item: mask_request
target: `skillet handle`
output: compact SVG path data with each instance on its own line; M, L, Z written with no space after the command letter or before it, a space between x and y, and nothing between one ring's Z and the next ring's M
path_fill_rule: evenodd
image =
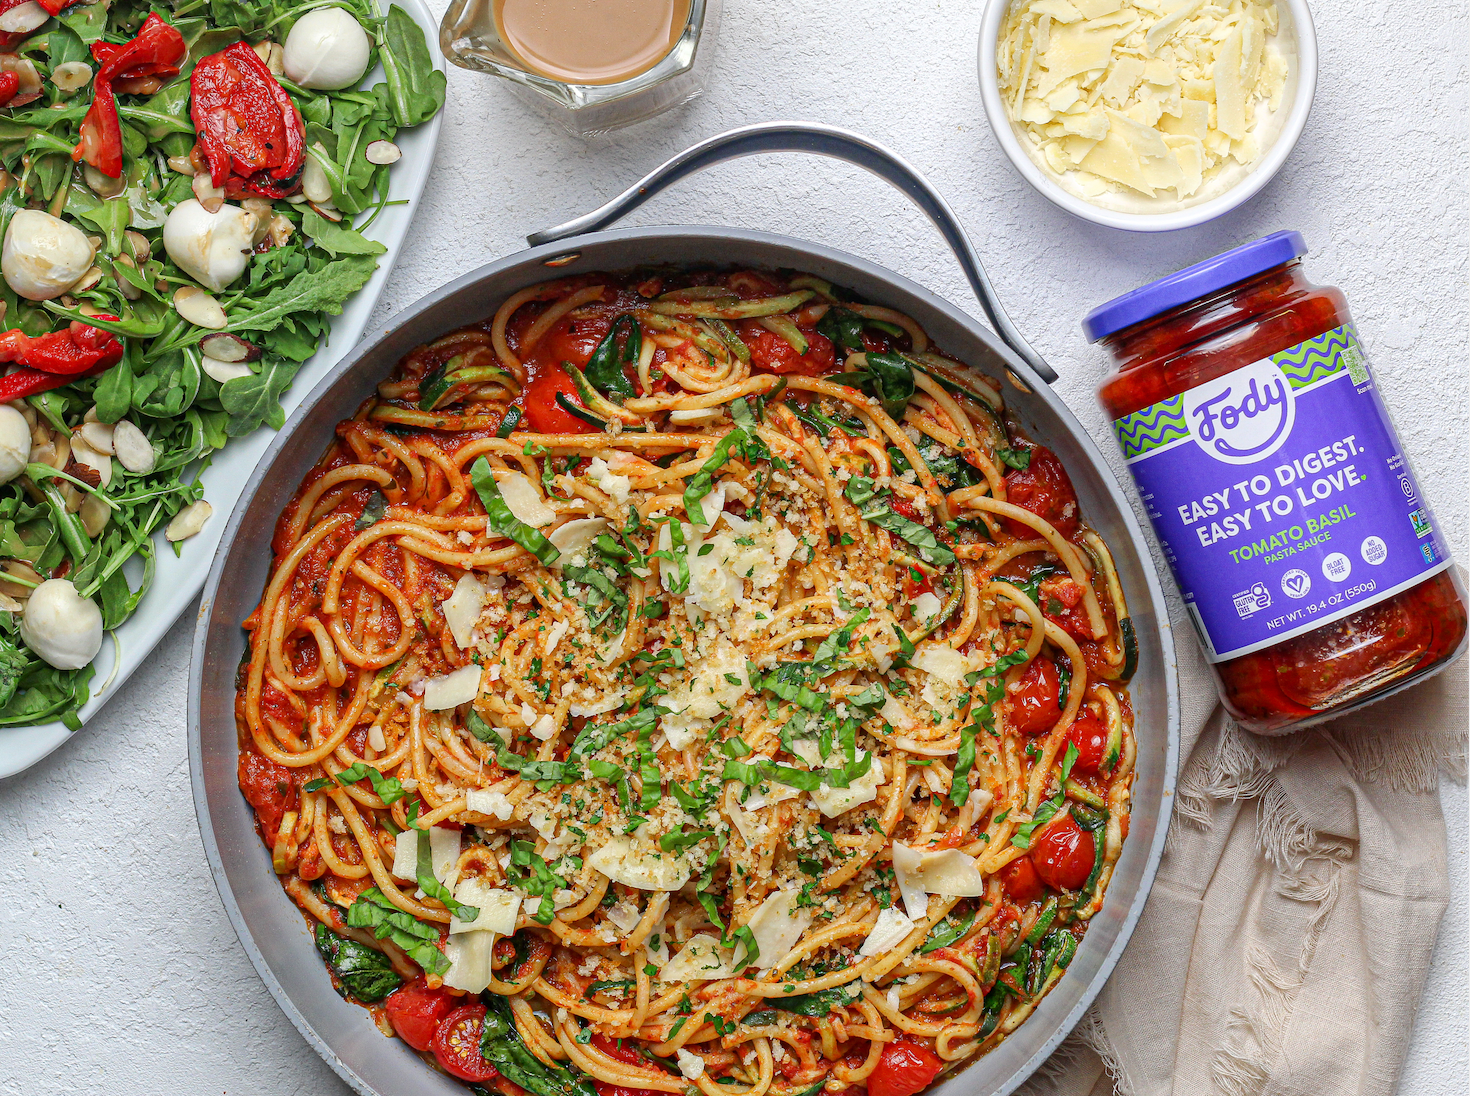
M1024 364L1025 370L1048 383L1057 381L1057 374L1024 339L1002 307L970 241L947 202L922 175L893 151L850 131L817 123L767 122L736 128L705 140L672 157L617 196L595 210L557 226L536 232L526 238L532 246L558 241L607 227L671 184L721 162L763 152L807 152L842 160L872 172L898 189L926 214L952 250L993 328Z

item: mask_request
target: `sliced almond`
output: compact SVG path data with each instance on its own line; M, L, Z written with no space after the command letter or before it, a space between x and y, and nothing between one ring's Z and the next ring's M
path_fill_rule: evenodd
M313 152L326 158L327 154L323 144L316 142L306 156L301 177L301 192L307 200L316 203L329 201L332 196L331 183Z
M151 255L151 243L140 233L130 229L125 232L124 236L129 253L135 261L139 263L146 262Z
M231 380L252 375L252 370L244 361L234 362L220 360L205 354L201 356L201 366L205 374L220 384L224 384Z
M244 210L255 215L257 222L252 237L251 244L253 248L259 246L268 234L270 221L273 215L271 200L257 196L252 196L244 199L240 204Z
M199 172L193 176L192 189L201 206L210 214L217 213L222 208L225 198L224 188L214 186L210 175L206 172Z
M83 441L98 453L110 456L114 454L114 426L93 420L84 422L82 426L74 433L79 433Z
M111 510L103 500L94 495L88 495L82 504L78 515L87 534L91 537L96 537L104 530L111 516Z
M9 9L0 14L0 31L9 34L27 34L37 29L50 18L50 13L35 0L27 1Z
M113 470L111 455L90 444L83 432L79 431L73 434L71 441L71 460L95 472L98 482L92 485L105 490L110 484ZM78 476L90 481L90 477Z
M96 286L103 279L104 271L99 267L93 266L85 272L80 280L72 286L70 292L77 293L85 292Z
M368 144L363 154L368 162L377 165L389 165L397 162L402 157L402 151L395 143L385 140L378 140Z
M334 223L342 221L342 213L329 203L319 204L315 202L310 202L311 208L324 218Z
M193 164L188 156L173 156L167 158L166 162L170 169L177 173L192 176L195 174L195 169Z
M226 326L228 320L223 308L215 298L201 288L194 286L182 286L174 293L174 305L179 314L189 322L197 326L213 330L217 330Z
M32 589L43 581L42 576L29 564L21 560L12 559L0 564L0 592L12 598L24 600L29 597ZM6 581L9 577L20 581Z
M134 301L139 300L143 294L143 290L135 286L124 277L120 276L116 278L118 289L127 300ZM117 257L114 264L136 269L136 262L128 255L124 254Z
M93 68L84 61L71 61L55 66L50 75L51 82L61 91L71 93L86 85L93 77Z
M213 513L213 507L205 500L201 499L180 511L171 521L165 531L166 538L172 542L182 541L199 533Z
M122 419L114 427L114 448L117 459L130 472L136 474L145 474L153 470L156 459L156 453L152 444L142 431L128 420Z
M295 226L290 220L279 214L273 214L268 227L268 236L273 247L283 247L294 231ZM300 197L298 194L291 197Z
M262 353L260 348L238 336L226 333L205 336L200 342L201 351L207 356L224 363L247 362L258 360Z

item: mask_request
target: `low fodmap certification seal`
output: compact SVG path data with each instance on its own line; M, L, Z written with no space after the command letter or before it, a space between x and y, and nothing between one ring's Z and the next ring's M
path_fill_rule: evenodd
M1342 326L1115 421L1114 430L1208 656L1217 663L1279 643L1384 600L1450 566L1444 544L1401 450L1352 325Z

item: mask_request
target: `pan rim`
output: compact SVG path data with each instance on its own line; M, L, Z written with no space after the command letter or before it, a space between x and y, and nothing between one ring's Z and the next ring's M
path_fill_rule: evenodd
M204 778L202 691L206 652L215 629L211 611L245 514L264 485L269 471L314 409L344 377L402 328L447 298L506 272L608 244L698 238L713 247L734 240L756 246L781 250L845 268L917 300L982 340L1048 406L1086 456L1128 534L1128 547L1138 561L1155 614L1167 718L1157 820L1134 892L1118 925L1116 936L1073 1006L1056 1023L1041 1045L985 1096L1008 1096L1029 1079L1074 1029L1107 982L1131 938L1155 882L1173 812L1180 745L1180 700L1173 630L1154 558L1132 505L1092 437L1063 400L1008 349L990 329L967 312L910 279L861 256L796 237L758 230L706 225L670 225L609 229L518 251L472 269L418 298L357 344L312 389L281 428L252 473L228 519L201 598L191 650L188 702L188 746L191 789L210 874L235 933L268 991L305 1040L338 1075L361 1096L384 1096L348 1065L308 1019L282 985L254 937L229 880L217 838ZM930 1091L949 1089L974 1071L967 1065Z

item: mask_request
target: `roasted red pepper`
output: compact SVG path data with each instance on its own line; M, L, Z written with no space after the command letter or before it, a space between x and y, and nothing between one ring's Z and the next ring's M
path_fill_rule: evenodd
M14 98L19 89L19 77L13 72L2 72L0 76L0 106L7 105L12 98Z
M287 94L254 50L242 41L197 63L191 78L191 115L214 185L235 193L256 193L268 197L282 197L296 189L294 185L281 186L283 180L294 180L303 164L304 132L299 114Z
M109 368L121 359L124 350L118 339L109 332L85 323L73 322L65 329L36 337L28 336L16 328L0 334L0 362L14 362L28 368L67 379L96 370ZM98 316L102 319L117 320L115 316ZM0 402L9 397L0 396Z
M81 125L81 139L71 155L74 161L83 160L110 178L120 178L122 171L122 138L114 90L115 82L147 77L164 78L177 74L187 51L182 35L154 13L148 16L135 39L123 45L101 42L93 43L92 52L100 67L94 81L94 99Z

